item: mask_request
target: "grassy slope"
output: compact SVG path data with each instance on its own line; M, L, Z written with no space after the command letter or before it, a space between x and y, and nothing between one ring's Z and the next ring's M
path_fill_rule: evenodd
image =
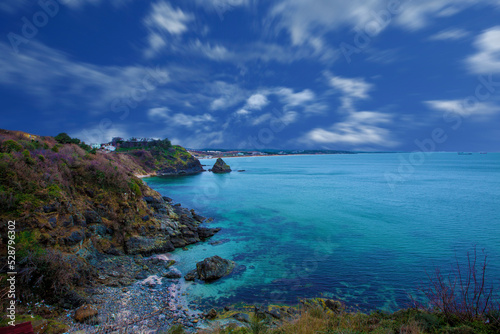
M174 145L169 147L162 147L136 148L118 149L119 154L113 155L112 159L119 161L119 163L135 173L136 174L152 174L164 172L174 174L183 170L195 167L199 165L201 172L201 166L195 158L181 146Z
M55 298L66 293L72 285L81 286L92 280L95 275L94 269L79 257L74 254L91 243L101 252L115 251L123 252L124 239L128 236L135 235L146 223L140 218L149 215L148 226L159 224L151 210L143 200L144 196L161 197L154 191L133 175L141 166L132 163L127 167L115 162L128 159L115 154L90 154L74 144L59 145L52 137L39 137L35 140L29 139L22 133L0 130L0 226L1 239L0 256L6 258L6 223L10 220L16 220L17 239L16 237L17 263L22 272L20 278L21 298L32 299L32 293ZM90 213L99 213L99 223L116 232L112 238L95 238L87 225L92 221L87 215ZM31 271L22 271L23 267L29 267ZM0 285L6 283L1 275Z
M482 320L451 323L439 312L417 309L406 309L391 313L374 312L369 314L346 310L340 302L334 302L337 306L332 308L325 305L326 300L318 298L306 301L300 308L294 310L293 315L277 320L269 315L264 317L262 313L256 314L250 314L250 322L244 326L239 326L232 324L225 326L213 326L209 329L197 331L201 334L304 334L359 334L363 333L384 334L404 334L443 333L465 334L498 333L500 329L500 323L486 323ZM183 333L182 328L177 328L177 333ZM281 315L285 313L281 307ZM225 318L225 314L221 314L221 318Z

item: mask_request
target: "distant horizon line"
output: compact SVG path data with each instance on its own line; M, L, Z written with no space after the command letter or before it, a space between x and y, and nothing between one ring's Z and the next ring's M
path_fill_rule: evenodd
M428 153L475 153L479 154L484 153L500 153L500 151L484 151L486 150L474 151L461 150L453 151L430 151L426 152L422 151L365 151L347 150L325 149L271 149L273 148L265 149L237 149L215 148L191 148L185 147L186 150L191 151L209 151L232 152L263 152L267 151L280 152L299 151L297 153L314 151L321 152L337 152L360 153L392 153L390 154L399 153L407 153L409 154L417 152Z

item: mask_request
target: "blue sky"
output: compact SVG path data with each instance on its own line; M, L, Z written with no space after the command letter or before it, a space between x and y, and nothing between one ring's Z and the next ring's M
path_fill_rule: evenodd
M282 148L405 151L421 150L454 151L500 151L500 0L357 0L345 1L323 0L185 0L181 1L95 0L2 0L0 7L0 74L1 128L21 130L42 135L54 135L64 131L89 143L106 141L113 137L168 137L175 143L192 148Z

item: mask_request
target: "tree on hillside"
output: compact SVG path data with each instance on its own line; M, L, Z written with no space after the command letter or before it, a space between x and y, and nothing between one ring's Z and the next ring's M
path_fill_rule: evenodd
M61 133L54 137L57 142L63 144L69 144L71 143L79 145L81 141L77 138L72 138L66 133Z
M170 140L167 138L163 139L165 140L160 140L159 142L159 146L165 149L169 149L172 145Z
M67 133L59 133L58 135L54 137L57 142L63 144L71 143L72 139L71 138Z

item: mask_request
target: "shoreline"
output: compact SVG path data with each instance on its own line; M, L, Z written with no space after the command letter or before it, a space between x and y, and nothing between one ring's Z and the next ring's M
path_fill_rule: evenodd
M284 155L278 154L268 154L270 155L265 155L245 156L225 156L208 158L204 158L196 157L197 159L202 160L211 160L219 158L223 159L244 158L250 158L271 157L277 157L298 156L313 156L342 155L355 155L353 154L288 154Z
M188 285L184 277L186 273L180 272L172 254L181 249L186 250L188 245L202 243L210 239L220 229L207 226L212 220L199 215L193 211L172 202L148 199L149 203L168 225L172 218L172 212L185 226L192 232L180 230L182 241L172 239L176 247L166 251L152 251L151 255L138 253L115 255L95 253L88 257L89 264L98 270L99 275L91 286L84 287L86 298L84 305L88 305L97 310L97 314L83 323L75 320L79 308L62 310L54 320L69 326L69 333L106 332L126 332L155 333L159 330L168 331L172 326L182 325L189 334L209 325L204 307L188 299ZM191 233L199 233L199 239L190 239ZM165 216L164 209L171 213ZM160 235L154 240L162 240ZM196 266L196 262L189 265Z
M150 173L148 174L134 174L134 176L140 179L146 178L158 176L157 175L156 173Z

